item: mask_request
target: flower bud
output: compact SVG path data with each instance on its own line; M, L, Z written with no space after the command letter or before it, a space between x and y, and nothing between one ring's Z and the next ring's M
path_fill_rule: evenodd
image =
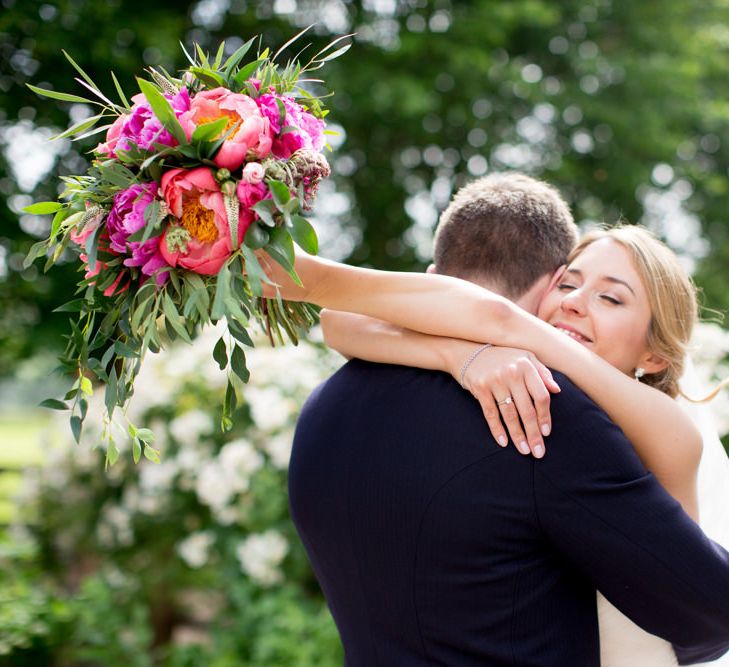
M236 190L237 186L235 182L231 180L228 180L220 184L220 189L224 196L232 197L236 195Z
M256 184L261 182L265 175L265 169L259 162L250 162L245 165L242 174L243 180L250 184Z
M215 173L215 177L217 181L221 184L231 178L231 173L228 169L224 168L219 168Z

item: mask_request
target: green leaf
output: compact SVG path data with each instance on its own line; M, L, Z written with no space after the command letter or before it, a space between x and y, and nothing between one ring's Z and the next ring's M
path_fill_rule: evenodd
M73 415L70 419L70 425L74 439L78 444L80 441L81 434L82 428L82 422L79 416Z
M279 210L283 210L286 205L289 201L291 197L291 193L288 187L283 182L273 179L267 179L266 183L268 185L273 197L273 201L274 201Z
M276 205L272 199L262 199L254 205L250 207L255 213L257 213L263 223L270 227L275 227L276 223L274 218L274 214L276 210Z
M119 451L113 439L110 438L106 453L106 467L112 466L118 461L119 455Z
M75 299L64 304L56 308L51 312L78 312L84 310L88 305L85 299Z
M318 254L318 241L316 233L313 227L306 218L299 215L294 215L291 217L292 225L291 233L295 242L306 252L312 255Z
M226 61L223 66L225 77L228 78L234 69L247 53L257 37L253 37L234 52Z
M250 377L250 373L246 366L245 354L242 348L234 344L234 347L231 359L231 366L234 373L240 378L242 382L246 383Z
M293 270L295 261L295 250L292 237L286 228L282 227L278 227L271 231L271 240L266 249L267 253L289 272Z
M33 244L23 262L23 268L26 269L41 255L45 253L47 247L47 243L44 239L43 241L39 241Z
M37 94L46 97L62 101L86 104L99 104L99 103L79 96L65 93L62 93L50 90L39 88L30 84L25 85Z
M93 386L90 379L84 376L81 376L80 381L80 391L90 397L93 393Z
M117 340L114 345L114 350L117 355L122 357L129 358L139 358L139 351L134 349L122 342Z
M141 91L149 103L154 113L162 124L180 144L187 144L187 139L185 134L170 103L159 90L155 85L143 79L137 78L138 83Z
M76 70L91 87L97 88L96 84L93 81L86 73L76 62L70 55L68 52L62 49L61 51L65 57Z
M68 410L71 408L65 403L57 399L46 399L39 404L40 407L56 410Z
M145 444L144 449L144 456L149 460L154 463L160 464L159 451Z
M265 61L265 58L254 61L248 64L239 70L234 79L235 83L239 89L256 71Z
M255 250L262 248L270 241L270 233L255 222L253 222L249 227L246 233L244 240L245 245Z
M82 421L86 418L86 416L88 409L88 403L86 399L82 397L79 401L79 403L80 417Z
M221 337L217 342L213 350L213 359L217 362L220 370L224 370L228 363L228 360L225 343L224 339Z
M223 407L223 413L221 422L222 430L227 431L233 427L232 415L237 405L237 396L233 385L230 379L228 379Z
M217 70L221 65L224 53L225 45L225 41L222 41L219 46L215 59L213 63L213 68Z
M235 339L245 345L251 347L255 346L246 329L234 320L228 320L228 327L230 332Z
M227 117L223 117L211 122L200 125L196 127L192 135L191 140L194 143L198 143L204 141L211 141L217 138L223 132L227 125L229 119Z
M138 438L134 437L132 443L132 449L133 463L138 464L141 457L142 451L142 447L140 442Z
M56 202L40 202L24 207L22 210L27 213L38 215L42 215L55 213L63 208L63 204Z
M167 291L165 291L163 301L163 311L167 320L179 336L188 343L193 343L186 329L184 319L180 315L172 299Z
M150 429L146 428L139 428L136 434L139 439L145 443L149 443L154 441L155 439L154 433Z
M112 70L111 76L115 85L118 94L123 106L127 109L129 109L130 105L113 71Z
M112 367L105 390L105 406L110 419L117 403L117 388L118 380L116 370L116 368Z
M199 67L190 67L189 70L191 72L204 83L213 87L226 87L226 81L218 74L212 70Z
M217 275L216 284L216 289L211 311L210 315L213 320L219 320L224 316L226 311L225 304L227 296L230 294L230 281L231 275L227 264L224 263Z
M104 227L103 225L99 225L86 240L85 245L89 270L93 271L95 269L98 249L98 240ZM99 286L97 280L97 287Z
M76 134L80 134L94 126L102 118L101 114L77 122L62 133L54 136L53 139L62 139Z

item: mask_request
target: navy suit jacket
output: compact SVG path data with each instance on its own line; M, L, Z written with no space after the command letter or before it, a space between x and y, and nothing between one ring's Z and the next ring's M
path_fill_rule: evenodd
M351 360L308 399L298 422L290 467L289 486L292 515L340 632L347 667L493 666L590 667L600 665L595 588L646 630L672 641L684 665L718 656L729 649L729 554L709 540L646 470L619 428L566 377L554 374L563 391L552 398L553 431L544 460L521 456L512 445L503 450L492 440L477 401L446 374Z

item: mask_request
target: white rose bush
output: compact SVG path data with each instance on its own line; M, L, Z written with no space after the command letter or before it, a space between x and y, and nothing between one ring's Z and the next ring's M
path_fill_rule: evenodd
M342 362L315 342L274 349L260 345L247 354L252 377L236 410L233 429L224 433L219 426L220 396L226 392L227 376L209 357L210 345L221 333L211 326L193 343L148 356L141 367L128 417L150 425L155 431L160 462L123 456L104 472L102 411L89 410L80 446L74 443L60 414L46 436L46 463L27 472L20 498L21 520L12 544L25 544L25 553L0 554L4 583L25 581L15 593L11 612L0 612L0 626L17 630L0 642L0 663L29 664L96 664L106 667L292 665L324 667L343 663L337 634L288 514L287 468L296 417L309 392ZM127 428L124 421L111 428Z

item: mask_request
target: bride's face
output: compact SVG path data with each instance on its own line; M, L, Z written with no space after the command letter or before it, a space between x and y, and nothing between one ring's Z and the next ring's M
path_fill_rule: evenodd
M553 287L545 295L539 307L539 317L572 337L625 373L632 374L637 366L647 366L646 360L651 356L647 343L647 335L651 317L649 302L644 286L625 247L606 238L591 243L576 257Z

